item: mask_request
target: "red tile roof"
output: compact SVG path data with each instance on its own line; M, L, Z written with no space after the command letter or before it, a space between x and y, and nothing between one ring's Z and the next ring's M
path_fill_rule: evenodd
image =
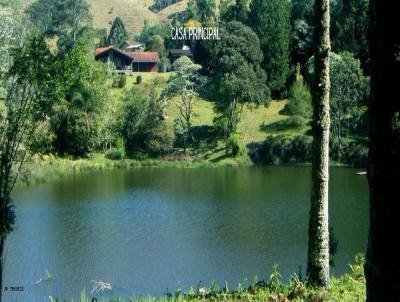
M129 56L133 58L134 62L159 62L160 60L158 52L130 52L132 53L127 53Z

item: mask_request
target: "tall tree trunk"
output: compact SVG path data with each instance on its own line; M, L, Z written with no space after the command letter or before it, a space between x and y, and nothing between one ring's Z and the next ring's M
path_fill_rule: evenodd
M315 3L314 55L315 61L315 81L313 89L313 146L311 202L309 222L308 265L307 272L310 283L321 286L327 286L329 283L329 237L328 214L328 191L329 169L329 133L330 123L329 100L330 81L329 74L329 59L330 49L329 26L330 21L329 12L329 0L316 0Z
M4 242L5 242L4 238L1 237L0 240L0 302L2 301L3 287L3 264L4 258L3 260L4 250Z
M398 0L391 0L385 1L371 0L371 42L370 46L371 54L371 98L369 106L370 135L368 177L370 192L370 222L366 264L365 268L367 285L367 302L399 301L398 277L400 272L399 261L398 234L398 213L397 209L399 202L400 166L400 103L399 99L400 75L400 37L398 15L400 4Z

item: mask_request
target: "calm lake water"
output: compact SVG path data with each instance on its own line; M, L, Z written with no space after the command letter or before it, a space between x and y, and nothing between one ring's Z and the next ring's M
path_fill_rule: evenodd
M301 267L304 275L306 264L308 213L309 209L310 167L243 167L237 168L185 169L140 169L103 171L78 175L38 186L17 188L14 195L17 219L15 230L6 241L5 286L24 286L24 292L5 292L5 301L49 301L48 295L75 299L85 287L87 293L92 289L91 280L110 282L114 289L109 295L135 296L142 295L160 295L180 289L186 290L191 286L207 286L213 280L222 285L225 279L232 288L246 280L253 281L254 277L266 278L275 262L286 280ZM331 168L330 203L330 216L335 235L339 242L333 273L340 274L348 271L347 265L357 253L364 251L366 247L368 223L368 189L366 176L355 176L356 170L345 168ZM44 276L47 269L53 279L37 283Z

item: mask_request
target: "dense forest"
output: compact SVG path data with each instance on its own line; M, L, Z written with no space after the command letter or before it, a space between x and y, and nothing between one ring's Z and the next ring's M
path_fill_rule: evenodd
M378 206L391 198L379 191L395 181L387 179L387 183L377 183L384 172L368 160L375 159L385 168L390 167L380 156L379 151L386 139L398 138L398 106L388 108L397 111L397 120L391 121L392 115L385 115L371 97L389 96L381 93L386 78L380 69L380 48L369 47L369 31L376 29L386 38L385 42L398 52L398 42L380 27L384 25L382 12L377 10L379 19L374 21L369 12L380 1L360 0L251 0L220 0L218 7L215 0L190 0L185 10L170 16L169 23L145 23L140 35L134 36L118 16L111 25L110 30L93 28L89 2L85 0L38 0L26 5L18 1L0 0L0 105L1 163L0 186L1 218L0 229L2 254L5 238L11 231L15 220L14 209L10 195L24 163L37 156L52 155L71 158L89 158L97 152L112 160L158 158L170 160L198 160L197 153L202 147L211 153L221 147L223 158L248 158L255 164L313 163L313 184L311 198L308 275L312 285L325 286L329 285L328 174L329 162L366 168L369 164L373 206L372 223L381 223L383 218ZM157 52L160 57L159 74L143 82L145 75L118 73L113 63L104 64L96 61L94 55L96 47L114 46L121 49L126 40L138 40L147 51ZM265 135L262 141L244 141L245 133L239 127L245 110L270 107L274 102L284 102L279 114L285 118L265 126ZM220 28L220 40L176 41L171 38L171 26L207 26ZM367 269L370 286L379 286L383 295L368 291L370 301L377 301L387 293L380 281L381 275L372 268L371 263L386 266L377 258L384 257L384 250L377 256L369 246ZM200 127L192 122L199 115L193 109L200 99L212 107L212 125ZM193 59L184 56L172 62L168 54L170 49L181 49L185 44L191 47ZM370 244L381 245L380 235L385 230L371 228ZM387 128L373 130L372 143L368 139L368 129L381 122L379 112L384 116L383 121ZM152 9L158 12L178 1L160 1L155 2ZM395 152L385 149L381 152L398 161L398 144L389 145ZM383 62L390 73L398 65L398 61ZM370 120L369 103L377 113ZM392 135L380 137L379 131L392 131ZM174 105L174 119L170 118L170 104ZM372 156L368 159L369 142ZM399 175L397 169L390 175Z

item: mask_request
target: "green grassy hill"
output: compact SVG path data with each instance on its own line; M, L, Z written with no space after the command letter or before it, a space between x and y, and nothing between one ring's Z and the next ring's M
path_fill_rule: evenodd
M91 7L91 11L93 16L93 25L97 28L106 28L108 31L111 26L112 21L118 16L122 18L127 30L135 35L140 34L144 24L144 20L148 19L150 23L161 22L168 22L168 18L171 14L185 10L187 5L187 0L184 0L166 8L157 13L152 12L149 8L154 2L154 0L88 0ZM33 0L22 0L26 6L35 1Z

